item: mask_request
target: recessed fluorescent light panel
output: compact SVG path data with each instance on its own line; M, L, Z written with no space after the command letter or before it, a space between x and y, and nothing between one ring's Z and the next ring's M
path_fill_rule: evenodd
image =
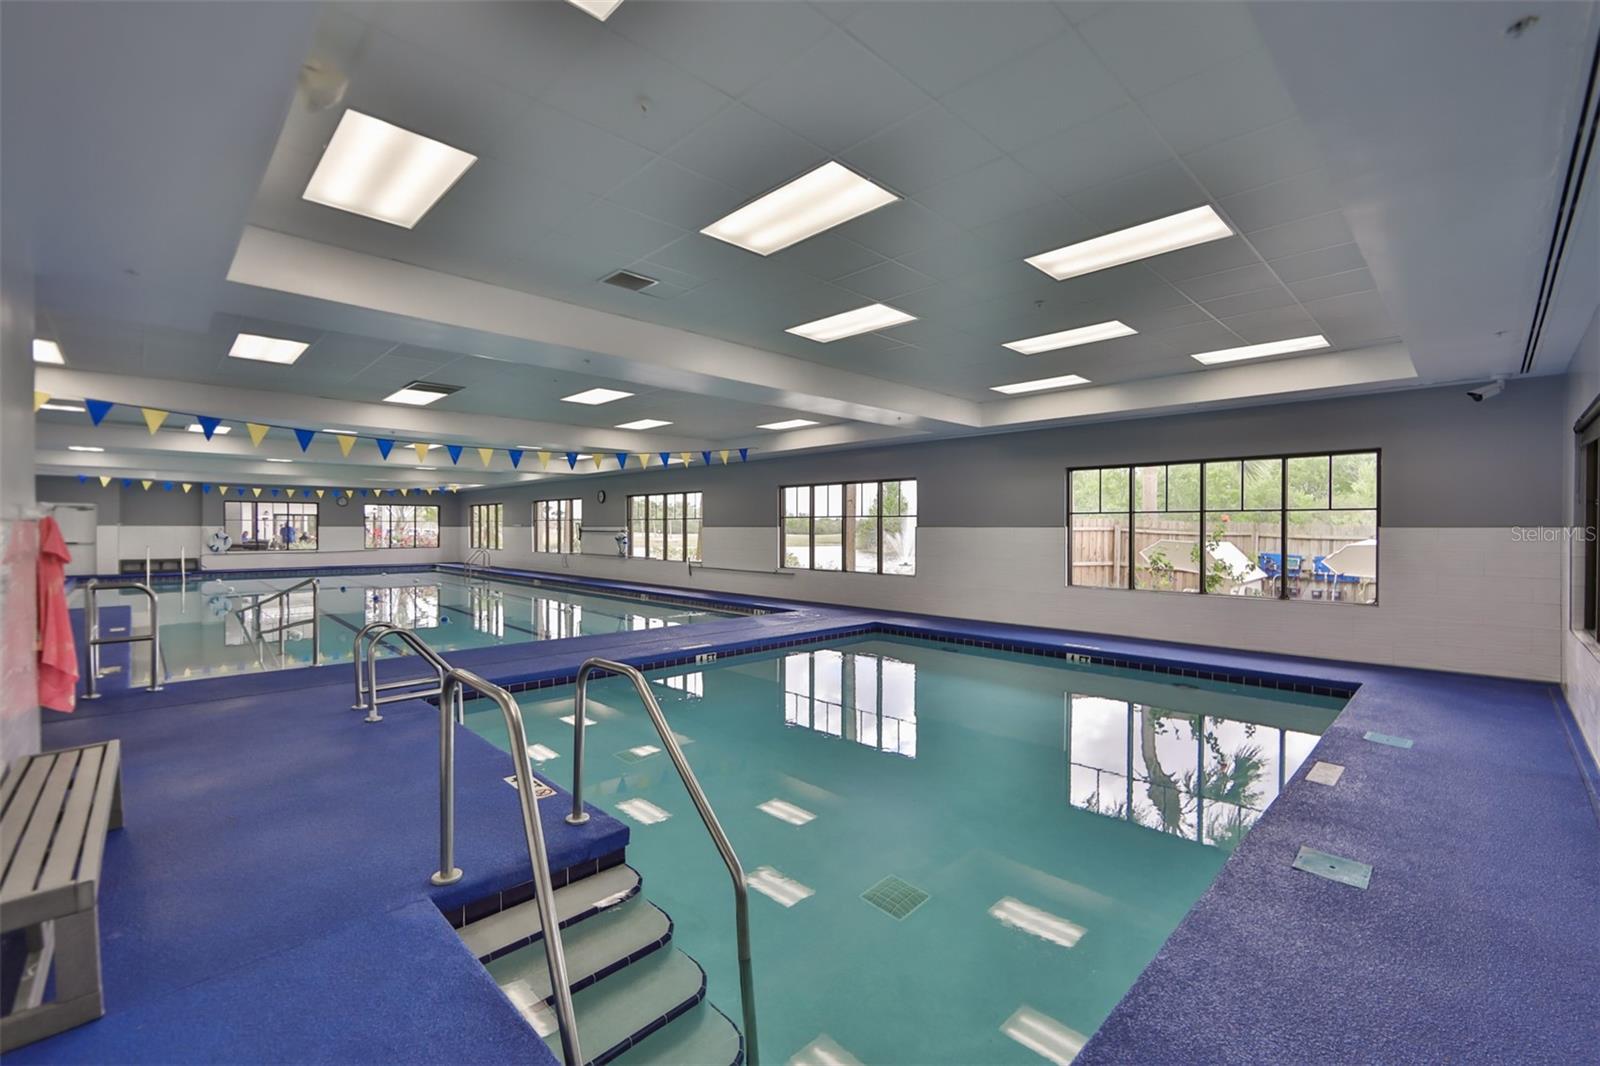
M96 453L104 452L104 448L99 446L67 445L69 451L79 452Z
M32 355L34 363L57 365L64 365L64 358L59 346L55 341L35 338L32 343Z
M567 0L571 4L603 22L620 6L622 0Z
M425 406L454 393L460 391L459 387L418 381L411 383L386 397L384 401L415 406Z
M354 110L346 110L302 196L309 201L411 229L476 160L476 156Z
M766 256L895 201L900 198L836 162L830 161L757 199L703 229L701 233Z
M294 461L290 459L284 458L267 457L265 461L273 463L288 464Z
M213 435L226 435L231 433L232 426L218 424L212 431ZM201 434L205 433L205 429L198 423L190 423L187 427L187 432Z
M1192 358L1205 365L1214 365L1325 348L1331 346L1323 335L1314 335L1274 342L1194 354Z
M1076 374L1060 376L992 387L992 391L1010 395L1017 395L1081 385L1089 383L1088 379Z
M604 388L594 388L561 398L565 402L592 405L604 404L635 395L630 392Z
M617 425L615 428L630 430L648 430L673 425L671 421L647 418Z
M1004 347L1024 355L1032 355L1137 334L1135 330L1118 321L1110 321L1006 343Z
M915 321L917 317L880 303L871 305L790 328L785 331L817 342L826 343L865 333L881 330L910 321Z
M47 402L40 406L41 410L72 413L84 413L85 409L83 406L66 403L55 403Z
M780 431L818 425L815 421L803 419L790 419L792 420L781 421L759 425L757 428Z
M229 357L285 365L293 364L310 345L301 342L246 333L239 333L229 352Z
M1230 236L1234 231L1211 207L1207 205L1033 256L1024 261L1057 280L1063 280Z

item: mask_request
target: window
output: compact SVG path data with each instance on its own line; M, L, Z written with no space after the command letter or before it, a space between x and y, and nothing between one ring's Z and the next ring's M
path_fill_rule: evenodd
M628 502L630 554L634 557L673 561L701 561L701 534L703 525L702 494L698 492L630 496Z
M291 550L316 550L318 543L318 504L290 502L253 500L249 501L225 501L224 526L232 541L228 551Z
M364 508L366 548L437 548L439 544L439 509L437 505L386 505L368 505Z
M578 499L536 501L533 505L533 550L537 552L563 553L581 553L582 500Z
M1583 553L1585 580L1583 584L1582 611L1582 628L1600 640L1600 542L1597 538L1597 523L1600 519L1600 442L1590 440L1582 445L1581 466L1583 512L1576 523Z
M917 515L917 481L899 480L783 487L780 491L782 512L781 543L783 568L902 575L914 575Z
M1075 469L1068 472L1068 585L1167 591L1376 605L1378 592L1378 455L1377 451Z
M913 758L917 755L916 665L889 657L824 649L787 655L781 664L785 694L785 724L851 740L868 747Z
M469 509L469 548L479 549L499 550L503 548L503 503L498 503L471 505Z

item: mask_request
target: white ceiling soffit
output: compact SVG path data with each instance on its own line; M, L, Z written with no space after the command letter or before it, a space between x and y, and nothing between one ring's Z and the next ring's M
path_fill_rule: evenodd
M1595 3L1258 3L1250 6L1300 116L1320 142L1351 227L1423 378L1442 382L1516 372L1521 365L1600 15ZM1535 373L1562 372L1595 306L1596 231L1592 210L1570 255L1574 280L1564 288L1568 298L1549 323ZM1538 18L1519 35L1507 30L1530 15Z

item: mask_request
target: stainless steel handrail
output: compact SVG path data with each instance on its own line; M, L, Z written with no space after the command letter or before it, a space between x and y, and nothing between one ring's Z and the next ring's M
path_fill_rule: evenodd
M368 723L383 721L378 709L380 704L433 696L444 697L445 677L452 667L412 630L387 622L370 623L356 634L354 653L357 699L355 709L365 709L369 712L363 720ZM427 662L435 670L436 678L419 677L398 679L380 684L375 676L378 648L391 637L399 640ZM363 657L361 650L362 638L369 640ZM407 689L384 696L385 690ZM418 690L417 685L431 685L425 689ZM363 689L363 664L366 684Z
M311 577L263 598L258 594L250 605L238 612L242 623L244 612L252 612L254 620L254 634L258 642L268 632L278 633L280 664L284 658L288 631L292 626L300 624L289 619L290 607L289 598L291 594L307 588L311 590L312 607L310 620L313 649L313 665L321 665L320 639L319 578ZM270 630L263 630L261 625L262 607L274 600L280 600L278 623Z
M734 886L737 941L744 1029L748 1063L759 1066L759 1061L748 914L748 901L745 874L737 856L666 720L660 706L642 673L630 665L600 658L589 658L581 665L577 674L574 701L574 731L572 811L565 819L572 824L582 824L589 819L582 802L582 781L586 690L591 673L601 670L626 677L631 681L729 872Z
M98 699L101 695L98 690L98 682L100 658L99 649L103 644L133 643L146 641L150 643L150 676L148 691L161 691L159 600L149 583L134 581L103 582L92 580L85 585L85 593L88 675L85 681L85 699ZM136 590L147 596L150 602L150 628L147 634L100 637L97 598L98 591L119 589Z
M583 1062L559 922L553 899L553 888L545 842L537 808L537 797L527 752L527 743L520 708L506 690L468 671L457 668L448 672L441 702L442 736L453 736L447 706L458 706L463 702L462 688L471 687L494 700L504 715L521 806L525 839L535 882L535 898L545 936L547 963L566 1066L579 1066ZM441 747L441 811L444 807L447 757L453 765L453 744ZM449 774L453 786L453 767Z
M485 567L492 563L492 556L487 548L480 547L470 550L463 565L468 579L471 580L475 572L480 569L476 562L480 559Z

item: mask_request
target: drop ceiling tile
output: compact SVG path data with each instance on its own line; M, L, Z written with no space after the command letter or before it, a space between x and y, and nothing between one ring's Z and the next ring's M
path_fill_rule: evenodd
M1213 317L1203 308L1186 299L1183 303L1164 307L1155 307L1124 312L1119 316L1123 322L1145 334L1210 321Z
M1071 127L1013 153L1017 161L1060 193L1069 194L1102 184L1121 175L1135 173L1172 159L1172 154L1153 126L1136 105L1130 103Z
M1312 171L1224 199L1219 203L1224 215L1242 232L1248 233L1340 209L1340 205L1323 171Z
M874 181L903 195L915 195L956 175L967 173L999 157L1000 151L941 105L934 104L847 151L842 157L843 162Z
M761 257L732 245L695 232L681 237L667 246L656 250L647 257L646 262L666 266L708 279L722 280L740 277L761 262Z
M963 230L915 201L905 200L891 204L848 222L837 229L838 233L889 258L896 258L952 244L963 238Z
M727 188L663 158L658 160L609 194L607 200L679 228L696 232L715 221L737 206L736 194Z
M1219 323L1212 321L1205 321L1143 334L1154 344L1174 353L1186 357L1193 354L1239 346L1243 342L1236 333Z
M912 268L940 280L951 280L996 267L1008 262L1020 260L1021 256L1006 248L997 246L982 238L982 234L974 234L969 237L944 246L902 255L899 261Z
M916 199L938 215L964 228L976 228L1017 213L1054 201L1056 197L1052 190L1010 158L1000 157L974 170L947 180L919 194Z
M1076 124L1111 111L1127 103L1129 99L1075 33L1067 33L942 97L948 107L1004 150L1013 151L1038 142Z
M1353 236L1341 211L1331 211L1246 233L1246 239L1263 258L1271 259L1352 242Z
M589 243L597 248L615 253L624 262L646 257L683 236L683 229L608 203L597 202L591 206L577 213L559 228L558 234L569 240Z
M743 95L743 102L816 144L838 153L924 108L931 99L881 59L837 27L820 41Z
M1271 260L1269 264L1285 283L1301 282L1316 278L1365 268L1366 264L1358 247L1352 243L1307 252Z
M1247 8L1242 5L1158 2L1117 4L1078 23L1078 31L1106 67L1131 94L1142 97L1264 45Z
M1375 290L1305 302L1304 306L1320 327L1320 331L1337 347L1354 347L1394 338L1397 334L1381 298Z
M785 266L824 280L832 280L887 261L883 256L833 232L825 232L775 253L773 259Z
M1218 273L1176 281L1177 288L1194 300L1201 303L1252 291L1279 286L1279 281L1265 264L1254 264Z
M1124 176L1100 186L1068 196L1068 201L1094 228L1108 232L1158 219L1209 203L1208 195L1178 163L1166 162L1138 173Z
M1297 301L1295 296L1286 288L1280 285L1207 301L1203 306L1205 311L1220 319L1256 311L1294 305Z
M1291 282L1288 287L1301 302L1308 302L1374 290L1375 283L1368 269L1363 268L1340 273L1327 275L1300 282Z
M1292 118L1295 113L1291 100L1279 80L1271 58L1263 51L1255 51L1162 89L1142 99L1147 114L1177 152L1186 153Z
M666 153L675 162L729 187L738 197L731 210L811 170L828 160L828 153L774 121L741 104L734 104L713 117Z
M587 53L583 63L570 70L542 99L550 105L613 134L658 152L666 150L728 104L730 97L622 38L608 33Z
M838 279L836 283L842 287L878 302L888 302L901 295L927 288L936 283L934 279L893 260L886 260L876 265Z
M473 248L496 249L522 254L552 229L585 210L596 201L580 188L539 170L509 166L502 161L485 159L470 169L408 235L408 249L400 258L423 265L431 265L434 254L449 251L469 255Z
M1167 253L1145 261L1151 270L1170 281L1176 282L1191 278L1260 263L1261 259L1247 241L1239 237L1232 237Z
M520 116L512 138L512 147L505 154L512 166L531 166L595 195L604 195L650 164L656 156L649 150L554 108L535 103Z
M1298 304L1256 311L1224 318L1223 323L1237 334L1248 344L1256 344L1310 335L1318 332L1317 323Z
M494 79L530 98L544 91L570 69L585 64L590 49L608 35L603 25L579 11L554 5L496 4L475 5L469 17L463 17L462 10L450 3L412 3L378 4L345 4L345 11L365 16L386 31L446 56L455 69Z
M1319 148L1303 124L1292 119L1199 150L1183 157L1185 162L1213 198L1227 197L1323 167L1325 163Z
M939 96L1020 55L1068 28L1060 12L1045 4L1002 2L933 4L875 3L867 5L846 24L849 32L930 94Z
M654 3L633 3L607 26L725 93L736 98L792 56L827 34L831 23L812 6L789 3Z

